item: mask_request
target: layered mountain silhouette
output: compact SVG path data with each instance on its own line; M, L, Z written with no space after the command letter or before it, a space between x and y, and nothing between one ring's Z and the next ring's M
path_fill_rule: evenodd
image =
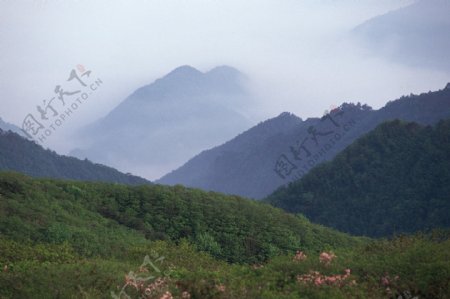
M255 106L245 87L246 77L234 68L226 66L217 67L205 73L201 72L190 66L183 66L174 70L167 75L146 86L138 89L102 119L86 128L80 133L86 146L70 153L81 158L87 157L92 160L149 177L158 177L179 166L202 150L222 143L255 124L248 115L248 111Z
M258 199L265 197L281 186L295 180L299 179L320 163L331 159L359 137L370 131L383 122L396 119L415 122L428 125L450 117L450 90L448 86L444 89L439 91L407 96L391 102L381 109L373 110L366 105L345 103L322 117L303 120L289 113L283 113L277 117L259 124L220 146L204 151L190 160L183 166L162 177L157 183L173 185L178 184Z
M397 120L382 124L374 130L360 138L329 162L325 163L314 169L301 179L279 189L266 199L269 203L293 213L302 213L312 221L353 234L377 237L392 235L398 233L410 233L422 230L450 227L450 171L450 120L441 121L435 126L421 126L415 123L407 123Z
M13 124L6 122L1 118L0 119L0 129L4 131L11 131L15 133L16 133L21 136L26 137L26 136L21 129L17 126Z
M360 25L353 30L352 34L363 45L370 51L394 61L415 66L433 68L443 70L450 71L450 61L449 57L450 49L450 36L448 33L450 30L450 2L447 0L422 0L414 3L409 6L396 10L369 20Z
M40 177L64 179L91 181L109 182L127 184L131 185L150 184L150 182L142 178L128 174L121 173L115 169L102 165L93 163L87 160L83 161L72 157L62 156L53 151L46 150L36 143L18 135L10 131L4 131L0 129L0 171L13 171L20 172L35 177Z

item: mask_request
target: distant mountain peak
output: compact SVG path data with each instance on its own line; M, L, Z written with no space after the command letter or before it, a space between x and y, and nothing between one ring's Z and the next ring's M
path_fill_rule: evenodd
M303 122L302 118L301 118L294 114L289 112L282 112L282 113L275 117L267 119L267 120L261 122L256 126L254 128L262 127L266 127L266 126L270 127L287 126L293 125L297 125ZM252 130L253 128L249 129Z
M204 73L193 67L189 65L184 65L176 68L166 75L164 78L174 78L172 77L180 78L184 78L195 77L205 75L210 77L231 78L237 77L243 75L239 70L233 67L225 65L218 66L213 68L207 72Z
M251 108L257 100L247 89L246 81L233 74L240 74L236 69L225 66L215 68L208 72L203 72L189 65L184 65L178 67L151 83L137 89L106 116L78 133L80 149L70 152L78 157L86 157L93 161L140 173L150 177L158 176L182 164L201 151L229 140L254 124Z
M165 76L165 78L169 78L178 77L176 78L185 77L190 77L202 75L204 74L192 66L187 65L183 65L183 66L178 67L173 70Z
M301 122L304 120L300 117L299 117L293 113L285 111L285 112L280 113L279 115L270 119L268 119L268 121L281 122Z
M233 67L225 65L221 65L223 66L219 66L215 67L206 73L208 75L218 76L223 77L233 77L242 76L243 74L237 69Z
M290 112L286 112L286 111L281 113L276 117L279 118L289 118L293 117L298 118L296 115Z

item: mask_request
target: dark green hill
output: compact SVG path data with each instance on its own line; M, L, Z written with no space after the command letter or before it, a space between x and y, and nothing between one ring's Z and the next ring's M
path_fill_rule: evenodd
M439 227L450 227L450 120L440 122L434 127L396 121L385 123L355 142L332 160L317 167L301 179L279 189L265 200L289 212L302 213L312 221L356 235L385 236L403 232L411 232Z
M14 173L0 173L0 298L147 298L151 299L172 298L176 299L333 298L348 298L387 299L410 295L425 299L448 298L449 290L448 279L450 272L448 231L436 232L427 236L402 237L390 241L355 238L309 222L304 217L291 215L260 202L176 186L170 187L154 185L133 187L115 184L37 179ZM336 256L329 264L319 261L319 252L333 250ZM302 250L308 258L300 260L294 258L293 250ZM300 280L312 276L313 282ZM243 263L228 263L223 260Z
M30 239L37 242L63 243L68 242L83 253L100 253L112 246L120 247L123 242L118 240L124 235L124 230L129 229L143 241L148 240L165 240L177 242L186 238L200 250L208 252L220 259L232 262L257 262L282 253L292 252L300 248L307 250L320 250L327 247L346 247L360 243L360 240L324 227L312 224L302 217L288 214L269 205L237 197L185 188L181 186L170 187L157 185L134 187L114 184L60 181L33 179L19 174L3 173L0 177L0 233L18 241Z
M140 177L122 173L113 168L102 165L93 163L87 160L81 160L71 157L58 155L55 151L46 150L39 145L10 131L4 131L0 129L0 170L6 170L17 171L35 177L42 177L77 180L110 182L134 185L143 184L150 184L151 182Z

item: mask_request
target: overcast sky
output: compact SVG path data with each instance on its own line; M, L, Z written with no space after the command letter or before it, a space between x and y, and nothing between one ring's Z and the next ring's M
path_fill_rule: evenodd
M49 145L60 152L68 151L71 147L70 140L63 140L73 128L90 122L104 115L134 90L162 76L177 66L188 64L202 71L206 71L217 65L231 65L246 73L253 82L253 90L260 95L264 117L273 117L284 111L290 111L304 118L321 115L330 105L337 105L344 101L361 101L377 108L402 95L443 88L449 76L439 71L417 69L386 62L370 55L353 44L348 37L349 30L370 18L409 4L411 0L189 0L96 0L36 1L0 0L0 85L1 117L20 126L27 113L35 112L36 106L54 95L55 86L65 81L74 67L82 63L94 76L102 79L103 85L77 112Z

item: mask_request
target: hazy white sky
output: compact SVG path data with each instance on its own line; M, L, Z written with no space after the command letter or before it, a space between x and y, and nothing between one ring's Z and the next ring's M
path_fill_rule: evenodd
M49 145L63 152L71 148L70 140L64 140L72 129L104 115L134 90L162 76L177 66L188 64L205 71L217 65L231 65L246 73L254 82L253 88L260 96L264 116L271 117L287 110L303 117L320 115L331 105L347 101L362 101L377 108L402 95L442 88L449 75L431 70L415 69L386 62L371 56L352 44L348 36L349 30L367 19L408 4L413 0L183 0L96 0L36 1L0 0L0 88L1 118L20 125L27 113L35 112L36 106L52 96L55 86L66 80L71 69L80 64L91 70L93 76L102 78L104 84L58 133Z

